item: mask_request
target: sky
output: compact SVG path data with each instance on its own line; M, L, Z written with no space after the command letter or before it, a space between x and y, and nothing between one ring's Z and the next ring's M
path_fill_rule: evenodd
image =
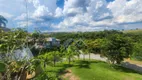
M0 0L0 15L4 16L8 21L7 26L9 28L25 28L29 31L31 32L38 29L39 30L43 32L62 32L81 31L94 31L115 29L116 30L120 30L125 29L123 30L141 28L142 30L142 0ZM28 28L27 25L27 21L28 23ZM26 5L27 3L27 7L26 9Z

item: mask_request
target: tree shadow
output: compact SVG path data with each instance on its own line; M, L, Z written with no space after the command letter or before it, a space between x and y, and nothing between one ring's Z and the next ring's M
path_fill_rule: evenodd
M57 67L63 67L59 69L57 73L59 74L57 75L62 75L66 73L69 73L65 70L71 67L73 67L73 65L71 64L62 64L64 65L56 66Z
M76 61L74 65L72 65L78 68L86 68L90 69L90 66L91 62L87 61Z

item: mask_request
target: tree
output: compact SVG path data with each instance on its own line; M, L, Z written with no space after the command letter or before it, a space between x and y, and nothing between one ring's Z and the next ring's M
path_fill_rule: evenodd
M46 53L42 56L41 60L42 59L44 61L44 65L45 67L46 63L53 63L54 68L56 66L56 62L60 59L60 52L58 51L51 51Z
M132 57L133 58L138 60L142 60L142 49L141 51L142 47L142 42L135 42L134 45Z
M8 53L12 53L12 51L16 49L21 48L21 46L25 45L26 41L26 36L28 35L27 32L26 32L22 30L17 29L19 30L17 30L16 28L16 30L9 32L0 31L0 35L1 33L0 38L1 36L0 43L0 53L6 53L4 54Z
M77 50L79 51L76 51L82 54L83 54L83 58L85 61L85 54L89 53L88 52L87 46L88 47L86 43L84 43L86 42L81 39L80 39L76 42L75 42L74 46L75 45ZM78 55L80 55L79 53Z
M21 60L23 61L19 60L21 61L12 58L13 56L14 51L18 49L22 49L22 47L26 47L27 46L26 44L28 33L21 29L16 29L14 30L9 32L5 32L1 30L0 33L1 34L0 37L1 37L0 42L0 49L1 59L2 57L1 61L6 65L6 71L4 72L3 79L9 80L13 79L17 80L21 80L26 78L26 73L27 69L30 65L28 64L33 64L29 62L31 61L25 60Z
M1 14L0 16L0 27L5 27L7 22L8 22L6 18L4 18Z
M118 34L114 34L112 35L107 39L110 41L108 41L104 50L105 50L104 53L105 51L105 55L108 59L109 60L114 64L115 63L120 64L123 59L126 58L130 57L131 53L132 55L133 46L130 38L128 37L124 37L126 36Z
M75 48L73 45L69 45L66 51L66 54L65 55L68 60L69 65L71 61L71 57L72 59L75 55L75 51L76 53Z
M105 48L107 41L107 39L103 38L102 39L98 38L99 39L92 40L88 40L84 41L87 43L87 48L86 49L89 53L89 60L90 58L90 53L94 53L97 54L95 53L100 54L102 55L104 47Z
M97 38L99 39L91 40L87 40L86 42L88 46L89 51L93 53L97 53L101 54L107 40L104 38L103 39Z

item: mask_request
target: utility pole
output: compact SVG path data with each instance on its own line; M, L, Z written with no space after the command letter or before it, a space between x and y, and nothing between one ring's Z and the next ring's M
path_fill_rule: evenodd
M25 0L26 13L26 24L27 30L28 32L28 28L29 24L28 26L29 19L28 10L28 5L27 0Z

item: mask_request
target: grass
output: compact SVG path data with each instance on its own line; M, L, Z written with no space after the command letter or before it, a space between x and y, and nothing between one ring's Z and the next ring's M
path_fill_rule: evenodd
M77 75L80 79L81 80L142 80L142 75L138 73L135 72L135 71L128 69L118 66L114 65L113 66L108 64L108 63L103 62L99 61L90 61L92 62L84 61L80 61L76 63L76 65L75 67L70 68L76 76ZM79 63L79 65L77 65L77 64Z
M115 65L111 65L107 63L101 61L97 61L91 60L93 61L76 61L71 63L73 64L69 65L66 63L57 63L56 67L50 66L49 65L45 68L43 68L44 72L43 74L39 75L40 76L36 79L34 80L43 80L47 79L48 76L48 80L69 80L67 79L60 78L66 73L64 72L67 68L68 69L72 70L72 72L75 76L79 77L80 80L142 80L142 75L132 70L128 69Z
M42 71L43 71L40 75L36 76L34 80L46 80L44 79L51 80L60 80L61 78L61 76L65 70L69 67L70 67L68 64L64 63L57 63L55 67L52 66L54 65L47 65L44 69L43 65L41 65Z

